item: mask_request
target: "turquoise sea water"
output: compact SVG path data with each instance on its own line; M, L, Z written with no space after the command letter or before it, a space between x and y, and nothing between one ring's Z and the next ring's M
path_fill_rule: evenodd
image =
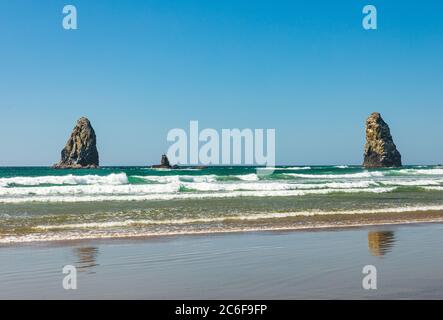
M106 167L88 170L56 170L44 167L0 168L0 244L36 241L124 237L236 231L296 229L371 223L382 216L384 223L391 221L398 222L400 218L407 219L409 213L414 213L414 218L441 219L435 214L443 211L443 166L406 166L402 168L367 170L359 166L288 166L275 168L264 173L253 167L214 167L203 169L158 170L141 167Z

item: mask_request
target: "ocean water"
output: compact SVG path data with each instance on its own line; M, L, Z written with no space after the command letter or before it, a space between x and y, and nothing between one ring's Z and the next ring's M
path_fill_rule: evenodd
M44 167L0 168L0 244L12 244L25 242L106 238L248 231L304 229L357 225L433 221L443 221L443 166L407 166L400 168L367 170L359 166L288 166L274 168L272 174L260 175L255 167L214 167L203 169L186 169L174 170L137 167L106 167L88 170L56 170Z

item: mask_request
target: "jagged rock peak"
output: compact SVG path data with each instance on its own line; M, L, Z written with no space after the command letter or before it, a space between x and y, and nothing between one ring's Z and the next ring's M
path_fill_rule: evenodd
M175 165L173 166L171 166L168 158L167 155L163 154L161 158L161 160L160 165L155 165L151 166L151 168L162 169L175 169L179 167Z
M399 167L402 165L401 160L401 155L394 144L389 127L378 112L375 112L370 115L366 121L366 141L363 166L367 168L394 167Z
M170 167L170 163L166 155L162 155L161 160L161 165L166 167Z
M97 168L99 165L99 156L96 145L96 137L95 132L90 122L86 117L82 117L77 122L64 148L61 152L61 161L53 167L58 168Z

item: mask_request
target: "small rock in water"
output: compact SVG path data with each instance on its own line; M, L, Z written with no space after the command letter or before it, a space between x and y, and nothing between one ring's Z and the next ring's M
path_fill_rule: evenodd
M162 155L161 161L161 165L166 167L170 167L170 164L168 159L166 155Z
M174 169L179 167L175 165L173 166L171 166L169 161L166 155L162 155L161 160L161 164L159 165L154 165L150 167L152 168L169 169L174 168Z

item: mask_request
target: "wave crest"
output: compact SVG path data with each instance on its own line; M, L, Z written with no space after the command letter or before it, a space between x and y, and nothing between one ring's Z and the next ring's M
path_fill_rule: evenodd
M28 186L51 185L120 185L128 183L128 176L124 173L113 173L105 176L93 175L85 175L79 176L70 174L62 176L51 176L29 177L22 177L0 178L0 187L21 186Z

